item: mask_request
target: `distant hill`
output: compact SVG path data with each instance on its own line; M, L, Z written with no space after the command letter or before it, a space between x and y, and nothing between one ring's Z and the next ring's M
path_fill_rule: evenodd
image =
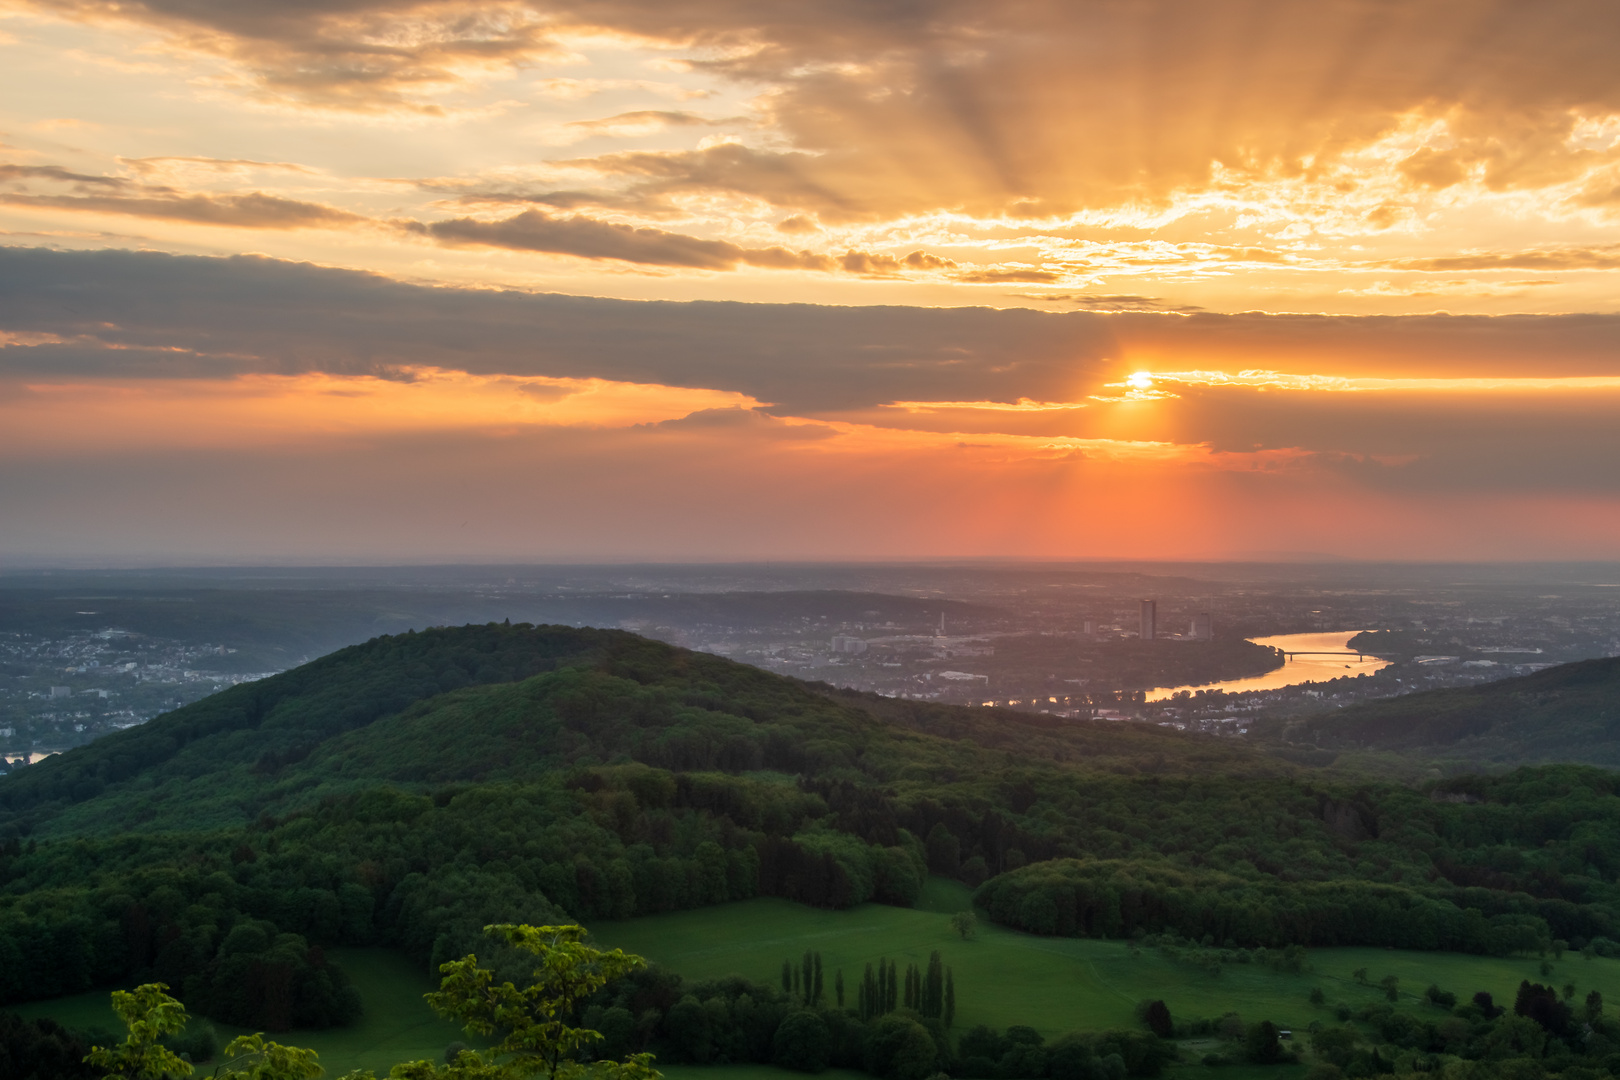
M617 630L490 624L383 636L259 682L244 684L0 778L0 826L13 818L42 833L185 830L234 826L381 782L424 788L451 783L536 780L573 767L634 761L679 771L820 773L843 768L870 781L888 781L912 759L945 753L943 741L926 746L899 737L907 728L1043 761L1082 760L1093 770L1278 771L1285 767L1242 744L1113 722L1066 723L1029 713L898 702L873 695L846 694Z
M1488 765L1517 765L1563 762L1620 768L1620 657L1563 664L1534 673L1471 687L1434 690L1350 706L1333 712L1290 721L1278 734L1288 743L1330 750L1378 750L1420 754Z

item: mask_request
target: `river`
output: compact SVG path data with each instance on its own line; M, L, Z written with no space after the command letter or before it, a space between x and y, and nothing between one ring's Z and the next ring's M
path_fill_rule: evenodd
M1170 698L1180 691L1219 690L1231 693L1276 689L1308 682L1320 682L1343 676L1374 673L1390 663L1365 654L1360 658L1348 649L1348 641L1362 631L1329 632L1270 636L1251 639L1254 643L1282 649L1286 652L1319 653L1349 653L1349 655L1304 655L1292 657L1280 668L1259 676L1201 685L1158 688L1148 691L1146 701L1153 702Z
M26 757L28 763L33 764L38 762L49 756L54 755L58 751L52 751L47 753L31 752L26 754L6 752L0 755L14 762L19 761Z

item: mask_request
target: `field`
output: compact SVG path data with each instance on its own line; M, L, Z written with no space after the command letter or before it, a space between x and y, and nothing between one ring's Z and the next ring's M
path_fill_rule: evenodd
M1390 974L1399 977L1403 1007L1421 1012L1429 1008L1420 995L1432 981L1464 998L1483 988L1508 1003L1524 978L1602 992L1606 1000L1620 1001L1620 961L1567 956L1544 978L1538 958L1496 958L1372 949L1313 950L1303 974L1283 974L1258 965L1227 965L1217 974L1115 941L1043 938L1001 929L981 920L973 940L963 941L950 929L948 915L970 905L966 888L933 878L915 909L869 904L838 913L772 899L746 901L678 913L593 925L598 943L643 955L682 974L691 981L735 972L774 986L783 961L814 948L822 953L831 995L833 973L842 969L851 995L864 965L881 957L922 965L936 948L954 972L958 1004L956 1031L983 1023L999 1028L1026 1023L1051 1038L1063 1033L1134 1025L1133 1006L1143 998L1163 998L1177 1017L1217 1017L1228 1012L1302 1031L1314 1019L1331 1020L1331 1007L1381 1000L1382 990L1356 983L1351 972L1364 967L1373 983ZM331 953L351 974L366 1006L363 1019L352 1028L286 1033L279 1040L316 1049L330 1077L358 1067L383 1075L395 1062L438 1057L464 1033L430 1013L421 997L435 982L398 954L382 949L337 949ZM15 1007L23 1015L52 1017L73 1028L118 1030L105 990ZM699 1066L664 1066L668 1080L788 1080L793 1074L761 1065ZM1222 1080L1295 1080L1304 1067L1256 1069L1238 1066L1220 1069ZM831 1070L823 1080L870 1080L863 1075ZM1312 1007L1307 998L1313 987L1325 991L1327 1007ZM241 1032L218 1026L222 1041Z
M425 1058L440 1059L450 1042L470 1041L455 1024L439 1020L422 999L423 994L437 987L437 982L399 954L387 949L332 949L330 955L348 971L361 994L366 1012L354 1026L317 1031L296 1031L274 1036L277 1041L317 1050L328 1077L340 1076L351 1069L368 1068L385 1077L392 1064ZM99 991L12 1007L24 1016L49 1016L69 1027L122 1033L122 1024L110 1010L108 991ZM222 1044L244 1030L215 1024Z
M1249 1022L1268 1018L1284 1028L1303 1029L1314 1019L1332 1019L1328 1009L1309 1005L1309 990L1320 986L1330 1006L1341 1003L1354 1007L1383 997L1380 989L1355 983L1351 972L1365 967L1373 984L1389 974L1399 977L1403 1005L1425 1010L1420 994L1432 982L1465 998L1482 989L1510 1003L1521 979L1577 986L1581 996L1598 988L1607 1000L1620 1000L1620 961L1565 956L1549 977L1541 976L1539 958L1497 958L1373 949L1312 950L1306 974L1282 974L1258 965L1228 965L1217 974L1115 941L1038 937L999 928L981 920L974 940L962 941L949 928L948 913L969 907L968 890L951 882L932 878L916 909L902 909L869 904L844 912L821 911L779 900L763 899L592 926L598 941L646 956L693 979L736 973L775 985L783 961L815 948L822 953L830 990L833 972L842 969L851 992L865 965L882 957L922 965L936 948L954 972L958 1005L956 1027L1029 1025L1047 1035L1134 1025L1133 1006L1144 998L1164 998L1174 1016L1215 1018L1233 1010Z

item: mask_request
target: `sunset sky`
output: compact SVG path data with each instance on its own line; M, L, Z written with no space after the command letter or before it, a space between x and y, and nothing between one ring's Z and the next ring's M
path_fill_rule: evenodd
M1620 557L1620 4L1547 0L937 0L560 0L400 3L387 0L0 0L0 564L306 561L849 559L988 557L1555 559Z

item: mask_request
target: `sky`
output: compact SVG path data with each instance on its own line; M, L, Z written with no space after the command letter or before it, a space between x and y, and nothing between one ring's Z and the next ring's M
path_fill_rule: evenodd
M0 0L0 564L1023 558L1604 559L1620 551L1620 66L1620 7L1602 0L818 0L429 0Z

